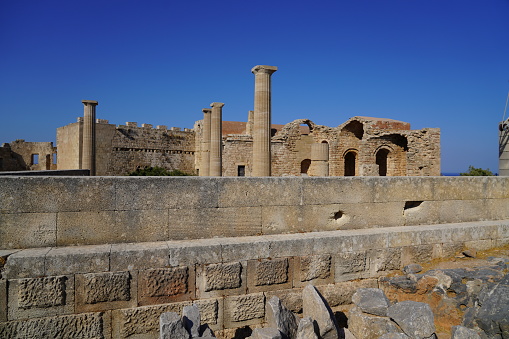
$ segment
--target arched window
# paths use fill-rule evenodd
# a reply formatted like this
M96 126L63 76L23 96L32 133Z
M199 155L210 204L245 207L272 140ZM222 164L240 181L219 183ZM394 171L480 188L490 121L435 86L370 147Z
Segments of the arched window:
M356 156L357 156L356 152L350 151L345 154L344 159L344 175L347 176L355 176L356 174Z
M376 163L379 167L379 175L382 176L387 176L387 170L388 156L390 152L389 150L381 148L376 154Z
M309 159L304 159L301 163L301 174L307 174L310 166L311 164L311 160Z

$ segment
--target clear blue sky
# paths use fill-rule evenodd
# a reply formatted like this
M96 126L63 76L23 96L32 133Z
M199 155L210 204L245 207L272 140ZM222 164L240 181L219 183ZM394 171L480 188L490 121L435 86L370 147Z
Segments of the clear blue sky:
M120 125L127 121L190 128L202 117L201 109L215 101L224 102L223 120L245 121L253 105L254 77L249 70L257 64L276 65L280 68L273 76L273 123L286 123L299 118L308 118L319 124L336 126L356 115L390 118L410 122L413 128L440 127L442 135L442 172L461 172L470 165L498 170L497 126L502 117L509 84L509 0L389 0L243 1L201 0L175 1L89 0L85 1L53 0L0 0L0 143L21 139L29 141L55 141L56 128L75 121L83 112L81 99L98 100L97 117Z

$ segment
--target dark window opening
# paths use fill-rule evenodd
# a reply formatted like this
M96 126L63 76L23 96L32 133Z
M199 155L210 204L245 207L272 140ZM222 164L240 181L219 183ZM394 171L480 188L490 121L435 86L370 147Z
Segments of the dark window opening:
M3 158L0 158L0 170L3 170Z
M344 160L345 164L344 175L347 176L355 176L356 174L356 153L354 152L348 152L345 156Z
M388 160L389 150L385 149L381 149L377 152L376 157L376 163L379 167L379 175L382 176L387 176L387 164Z
M51 158L50 154L47 154L45 158L45 164L46 170L50 170L51 166Z
M310 166L311 164L311 160L309 159L304 159L301 163L301 174L307 174Z
M237 174L240 178L241 177L245 176L245 165L239 165L237 169Z
M37 165L39 162L39 154L32 154L31 159L32 166L33 165Z

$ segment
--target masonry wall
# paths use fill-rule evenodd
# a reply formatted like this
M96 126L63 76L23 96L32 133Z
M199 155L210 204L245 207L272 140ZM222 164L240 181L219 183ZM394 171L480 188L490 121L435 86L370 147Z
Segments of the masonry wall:
M0 248L4 249L137 242L278 234L399 226L406 226L490 220L509 219L509 177L287 177L246 178L223 177L212 178L196 177L0 177Z
M27 142L24 140L20 139L4 145L0 148L0 171L11 171L34 170L52 170L56 169L56 164L53 163L56 156L56 148L54 147L52 142Z

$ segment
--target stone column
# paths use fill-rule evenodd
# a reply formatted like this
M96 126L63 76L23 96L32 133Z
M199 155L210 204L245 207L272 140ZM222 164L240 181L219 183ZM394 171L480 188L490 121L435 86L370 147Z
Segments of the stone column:
M90 169L90 175L94 176L96 172L96 107L99 103L96 101L86 100L82 100L84 107L83 134L82 168L83 169Z
M212 108L210 130L210 163L209 176L222 176L222 108L225 104L223 103L214 102L210 104Z
M255 87L254 110L253 137L253 153L252 176L271 176L271 75L277 71L277 67L273 66L259 65L252 68L252 73L255 74Z
M200 172L200 176L209 176L210 172L210 153L211 131L211 112L212 110L208 108L201 109L204 114L203 124L202 126L201 145L202 149L201 156Z
M498 176L509 176L509 118L499 124L499 163Z
M328 164L329 154L329 147L328 143L318 143L312 144L311 149L311 157L312 165L314 169L314 176L329 176L329 168Z

